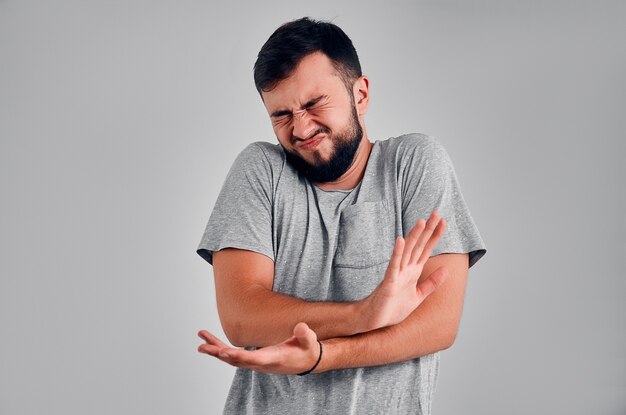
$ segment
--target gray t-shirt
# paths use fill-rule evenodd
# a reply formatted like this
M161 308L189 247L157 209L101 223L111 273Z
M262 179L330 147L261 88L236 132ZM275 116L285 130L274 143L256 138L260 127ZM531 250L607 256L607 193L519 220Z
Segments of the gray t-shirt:
M420 217L426 219L435 208L447 222L446 230L432 254L449 253L468 253L470 267L487 252L462 195L455 172L447 152L434 138L418 133L374 142L362 181L352 190L323 191L298 173L286 160L281 145L262 142L251 143L239 154L229 172L196 252L212 265L212 252L228 247L255 251L271 258L275 265L273 290L308 301L353 301L362 299L371 293L382 279L392 252L396 236L407 234ZM372 367L336 370L304 376L266 374L237 368L224 410L224 414L410 414L429 414L438 372L439 352L407 361Z

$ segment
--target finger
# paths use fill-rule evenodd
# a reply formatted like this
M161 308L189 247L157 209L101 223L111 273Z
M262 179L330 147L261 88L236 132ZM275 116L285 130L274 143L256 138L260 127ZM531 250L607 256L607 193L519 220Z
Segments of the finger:
M423 219L420 218L408 234L406 239L401 262L401 268L404 268L409 262L411 257L411 253L417 241L419 236L424 228L426 223Z
M222 361L229 364L233 366L247 368L249 368L251 365L245 362L248 360L252 360L254 359L249 357L244 353L251 353L244 349L239 349L223 348L217 353L216 357Z
M418 239L410 255L410 264L416 264L422 253L425 245L431 236L433 232L437 226L440 220L439 214L435 209L432 213L425 227L424 231L420 234Z
M303 322L299 322L294 328L293 333L297 340L300 345L305 349L309 349L315 345L317 345L317 337L315 332L309 328L307 324Z
M199 352L211 355L212 356L217 357L217 356L222 348L204 343L200 345L199 345L197 349L198 351Z
M429 258L432 252L436 246L444 232L447 224L445 219L442 218L436 228L431 237L428 241L418 261L418 264L424 265Z
M236 349L232 348L222 349L219 353L217 357L221 360L232 365L239 367L243 367L257 369L276 363L278 356L276 350L277 346L271 346L256 350Z
M254 355L250 355L256 351L249 351L245 349L223 348L218 352L218 357L226 361L240 361L253 360Z
M209 344L217 346L221 348L229 347L221 341L221 340L209 332L205 330L202 330L198 332L198 336L204 340Z
M405 244L405 240L400 235L396 239L393 251L387 269L392 272L389 275L389 279L393 280L400 268L402 258L402 254L404 249Z
M198 351L209 355L215 357L224 362L236 366L236 359L232 356L236 354L238 349L231 348L227 347L220 347L213 345L206 344L202 344L198 347Z
M425 280L418 283L416 287L417 293L418 298L420 299L420 303L429 295L433 292L440 286L444 283L448 276L449 272L445 266L440 267L431 274L428 279Z

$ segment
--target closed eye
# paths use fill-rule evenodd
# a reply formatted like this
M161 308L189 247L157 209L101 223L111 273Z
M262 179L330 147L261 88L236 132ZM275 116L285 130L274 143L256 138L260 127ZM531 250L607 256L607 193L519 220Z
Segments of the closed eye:
M320 96L307 102L303 107L303 109L310 109L312 108L319 103L322 99L327 98L325 97L327 96L324 95Z
M292 111L285 109L281 110L278 110L272 113L270 116L274 121L276 123L284 122L291 118L292 114ZM329 97L326 95L322 95L310 100L301 106L300 110L308 110L316 107L317 104Z
M281 110L273 113L271 115L272 118L280 118L291 115L291 111L287 110Z
M289 114L285 114L277 116L273 116L272 118L272 122L274 125L278 125L285 124L291 120L292 115L290 112Z

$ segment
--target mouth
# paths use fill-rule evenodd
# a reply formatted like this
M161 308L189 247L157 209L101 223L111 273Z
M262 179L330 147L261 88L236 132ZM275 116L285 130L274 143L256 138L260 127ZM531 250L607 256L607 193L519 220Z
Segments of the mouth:
M302 141L298 141L296 144L297 147L304 150L311 150L315 148L321 141L324 137L324 134L317 134L317 135L309 139Z

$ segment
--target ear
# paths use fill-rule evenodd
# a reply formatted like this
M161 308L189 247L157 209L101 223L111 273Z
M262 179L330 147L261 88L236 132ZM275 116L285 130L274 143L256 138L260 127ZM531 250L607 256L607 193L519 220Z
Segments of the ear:
M363 75L356 80L353 87L353 94L358 115L363 116L367 111L369 103L369 79Z

